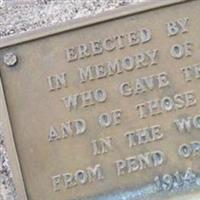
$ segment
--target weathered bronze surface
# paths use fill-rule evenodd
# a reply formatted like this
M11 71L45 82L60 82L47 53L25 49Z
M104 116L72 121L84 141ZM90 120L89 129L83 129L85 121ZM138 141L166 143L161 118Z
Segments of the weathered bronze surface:
M0 105L1 112L0 117L8 134L5 137L20 200L62 200L87 199L96 200L177 199L196 199L200 198L198 191L200 187L200 108L199 104L200 98L200 35L200 1L167 0L124 9L92 19L86 19L63 26L26 35L7 41L3 41L0 45L1 98Z

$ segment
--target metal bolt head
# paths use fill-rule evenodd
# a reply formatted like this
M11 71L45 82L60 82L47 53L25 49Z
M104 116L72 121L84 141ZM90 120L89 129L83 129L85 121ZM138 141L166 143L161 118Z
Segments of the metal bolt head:
M3 58L4 63L9 67L12 67L16 65L18 60L17 56L13 53L11 52L7 53L6 53Z

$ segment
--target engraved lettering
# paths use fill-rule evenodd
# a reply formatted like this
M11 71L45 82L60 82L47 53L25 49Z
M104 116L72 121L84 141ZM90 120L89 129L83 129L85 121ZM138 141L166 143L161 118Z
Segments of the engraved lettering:
M97 55L99 55L103 53L103 48L100 40L96 41L91 42L91 48L94 56Z
M186 118L176 119L174 122L177 128L180 133L186 132L190 132L191 128L191 120L190 122L191 118L189 117L184 117Z
M111 125L115 126L120 124L121 120L121 116L122 112L119 108L118 110L111 111L111 115L110 113L103 113L98 117L99 125L104 128L110 127Z
M81 83L84 82L88 81L86 80L90 80L90 81L95 79L95 76L94 78L91 66L87 66L86 69L80 68L79 67L79 71L81 82Z
M76 182L73 174L71 173L65 173L61 175L63 176L62 177L64 184L64 188L70 188L76 186L77 186L77 182Z
M200 79L200 64L193 64L195 65L188 66L181 68L182 74L183 72L184 80L187 82L192 81L192 79Z
M168 36L174 36L180 33L187 33L188 31L189 18L187 17L183 17L185 18L181 18L175 21L170 21L172 22L167 23L167 28Z
M180 58L192 56L192 51L193 43L191 42L186 42L183 44L176 44L171 47L171 56L176 59L180 59Z
M65 49L66 57L68 62L70 62L74 61L78 59L78 55L75 48L74 47L70 47L72 48Z
M125 134L126 138L127 137L129 145L129 147L133 147L137 145L141 145L144 144L149 143L160 140L163 138L163 132L162 134L160 125L156 125L154 126L141 129L138 129L134 131L130 131Z
M116 39L119 49L121 49L125 48L125 43L124 42L125 36L123 35L119 35L114 38Z
M170 98L172 97L164 97L161 101L161 108L166 111L171 111L172 110L174 106L174 101Z
M86 44L81 44L78 49L79 53L79 58L82 59L86 57L89 57L91 55Z
M80 106L84 108L90 106L95 105L97 103L102 103L106 101L107 97L107 93L105 89L95 89L97 90L93 90L85 91L81 93L68 96L62 98L63 101L66 108L70 111L78 109Z
M167 96L160 99L151 100L144 103L141 103L136 105L136 109L138 112L139 116L141 119L145 118L149 116L155 116L161 114L165 112L169 112L175 110L191 107L191 106L195 106L197 102L196 96L193 91L187 91L187 92L176 94L173 96Z
M141 118L142 119L147 117L149 115L146 114L145 107L145 103L140 103L142 104L137 104L136 106L136 110L138 110L139 114L139 118Z
M52 177L53 188L55 192L59 191L62 189L67 189L81 185L83 185L94 182L103 180L104 178L103 170L100 164L97 164L93 167L89 166L84 170L80 169L76 171L74 172L76 173L65 173L57 175Z
M100 155L106 154L104 153L108 153L109 150L112 150L112 139L111 137L107 137L105 138L101 138L97 140L93 140L91 143L94 157L95 156Z
M62 125L58 128L56 128L53 126L50 127L48 138L49 142L51 142L62 139L67 138L70 136L79 135L85 134L87 127L85 120L81 119L77 119L77 120L65 122L61 124Z
M48 138L49 142L56 141L54 140L59 140L60 138L59 132L57 131L55 127L51 126L49 132Z
M103 46L105 50L109 52L110 51L112 51L116 48L114 38L106 38L103 42Z
M53 186L54 192L60 191L61 190L60 186L61 180L61 175L55 175L57 176L53 176L52 179Z
M154 178L154 182L159 192L160 191L169 191L178 187L179 188L183 187L184 185L193 184L196 182L197 177L195 172L193 172L191 168L188 168L187 170L183 172L181 171L177 171L173 174L165 174L161 176L157 176Z
M185 158L186 160L186 158L195 157L199 157L200 155L200 141L193 141L188 144L184 144L180 145L180 146L178 150L178 154L181 158Z
M107 73L105 70L104 66L102 65L97 65L95 69L96 71L97 80L98 79L100 79L106 77Z
M117 160L115 163L117 175L119 176L124 175L130 173L137 172L135 171L143 170L147 168L152 168L157 167L164 164L166 160L166 158L165 154L161 151L151 151L153 152L148 152L131 157L127 157L127 158L121 160Z
M123 73L124 72L129 72L134 70L135 69L140 69L153 66L158 64L159 55L159 51L157 49L153 49L133 56L127 56L120 59L116 59L113 61L109 61L105 63L101 64L93 65L85 67L79 67L79 69L80 83L84 83L88 81L91 81L109 77L114 75ZM161 75L163 76L163 80L161 81L165 81L164 78L165 75Z
M49 91L53 91L63 88L67 87L67 75L64 71L63 73L54 75L52 76L48 76L47 81L48 81Z
M152 34L150 29L146 28L141 29L122 34L108 37L94 41L91 41L87 43L78 45L78 46L67 48L65 50L66 57L68 62L76 61L80 59L84 59L90 57L90 56L94 56L102 54L105 52L110 52L114 50L119 50L129 46L133 46L146 43L150 41L152 38Z
M141 29L140 32L136 31L131 32L127 34L128 38L128 40L129 46L133 46L138 45L141 41L141 43L145 43L151 40L152 36L151 32L150 30L145 28L146 29Z
M138 95L142 94L148 91L148 90L151 91L157 88L161 89L170 85L170 81L168 80L168 76L166 72L164 72L157 74L138 78L135 80L131 82L124 82L120 85L119 90L121 95L124 96Z
M198 129L200 129L200 115L196 115L193 117L185 117L176 119L174 122L176 126L178 131L181 133L189 133L191 132L193 128Z

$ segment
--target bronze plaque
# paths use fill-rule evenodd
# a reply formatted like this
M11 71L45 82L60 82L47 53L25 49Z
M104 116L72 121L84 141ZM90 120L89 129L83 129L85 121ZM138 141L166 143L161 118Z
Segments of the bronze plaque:
M20 200L75 200L79 199L104 200L168 199L177 195L184 199L185 194L192 195L190 199L196 195L200 186L200 83L200 1L166 0L168 1L155 1L143 5L122 9L93 18L80 20L64 25L29 34L1 42L0 49L1 62L0 66L2 86L1 91L1 118L8 133L5 137ZM3 97L5 93L5 102Z

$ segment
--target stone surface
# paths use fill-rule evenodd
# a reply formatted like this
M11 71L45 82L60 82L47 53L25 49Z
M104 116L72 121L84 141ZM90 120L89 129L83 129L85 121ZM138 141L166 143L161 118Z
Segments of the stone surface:
M0 200L15 200L16 198L15 186L13 184L12 178L12 174L10 168L9 162L7 157L6 150L4 143L4 137L3 137L5 133L4 133L2 128L2 124L0 122ZM8 146L7 148L9 148Z
M138 2L143 0L75 0L77 1L71 0L49 0L44 1L28 0L9 0L5 1L1 0L0 9L0 38L36 29L64 22L68 20L74 19L82 17L95 15L99 13L119 7L124 6Z
M50 1L46 0L41 1L31 0L0 0L0 38L3 38L29 31L38 29L44 27L64 22L68 20L91 15L95 15L102 12L119 7L144 1L145 0L75 0L77 1L71 0L62 1L60 0L54 0ZM12 176L9 165L9 162L6 155L5 147L3 137L3 131L4 130L0 129L0 190L0 200L21 200L17 199L15 191L12 180Z

